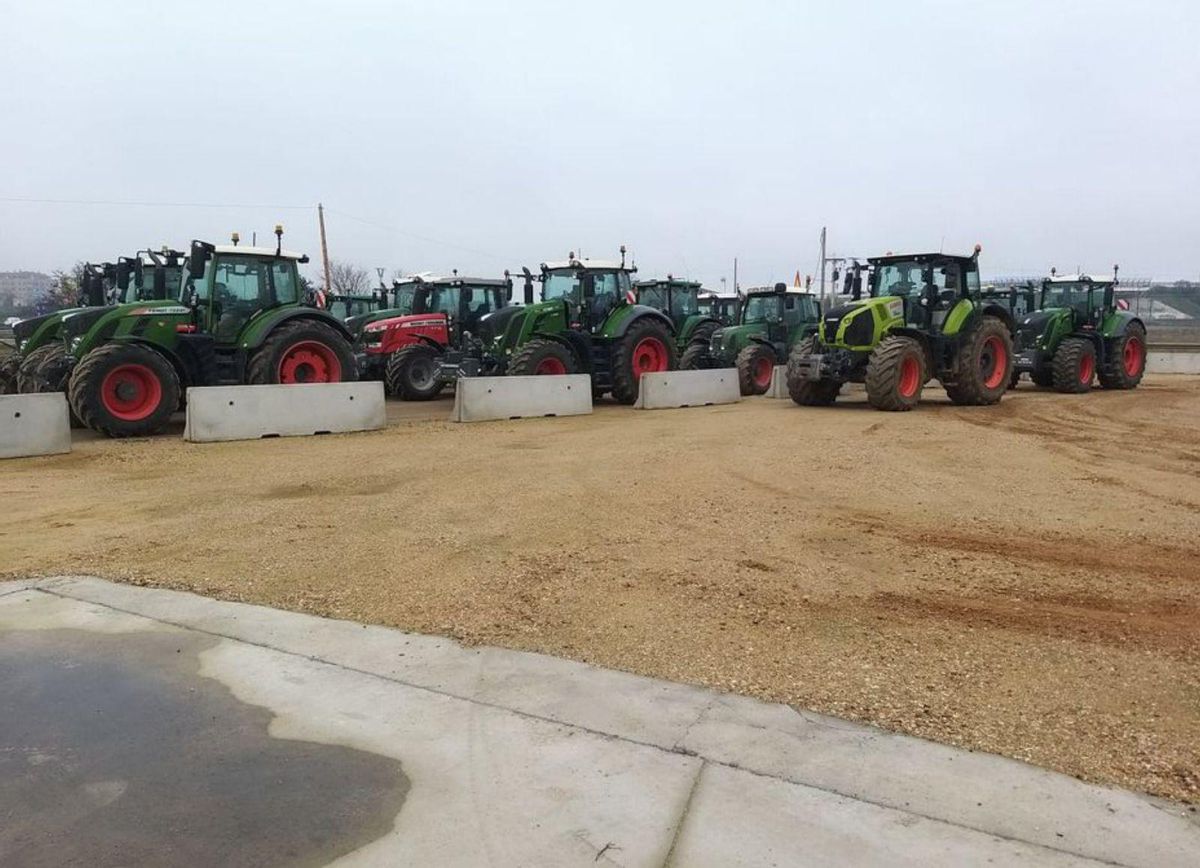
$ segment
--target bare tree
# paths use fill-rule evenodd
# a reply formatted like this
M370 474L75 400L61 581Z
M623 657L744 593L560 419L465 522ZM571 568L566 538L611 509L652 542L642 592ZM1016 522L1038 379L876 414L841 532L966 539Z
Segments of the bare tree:
M369 293L371 284L368 272L364 269L352 263L341 260L330 260L330 280L333 293L339 295L365 295Z
M43 293L38 302L39 308L46 311L53 311L76 306L79 302L80 289L82 285L85 266L83 262L76 262L70 271L56 270L52 272L53 281L50 287Z

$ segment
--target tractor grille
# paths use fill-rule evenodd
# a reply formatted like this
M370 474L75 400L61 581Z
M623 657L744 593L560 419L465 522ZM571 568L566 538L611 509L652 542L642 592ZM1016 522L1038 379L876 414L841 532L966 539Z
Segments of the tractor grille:
M874 331L871 312L862 308L862 312L852 318L844 333L845 343L852 346L865 346L871 343Z

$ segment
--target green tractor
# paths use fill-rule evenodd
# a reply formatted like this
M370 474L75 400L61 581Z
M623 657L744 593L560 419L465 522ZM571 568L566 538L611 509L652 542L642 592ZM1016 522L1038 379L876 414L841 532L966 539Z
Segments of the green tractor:
M276 227L276 249L217 245L193 240L178 299L135 302L71 316L64 328L72 369L68 393L71 408L85 425L113 437L142 436L160 432L181 404L187 387L215 385L338 382L357 378L350 334L343 323L305 297L297 266L308 257L282 250L282 227Z
M168 298L178 289L186 263L186 255L164 246L160 251L142 250L134 258L120 257L115 266L115 282L106 299L106 304L111 306L139 301L160 300ZM68 312L64 315L58 340L31 355L22 367L21 376L22 392L66 392L73 363L65 339L67 325L75 316L88 313L93 309L85 308Z
M792 347L816 331L820 320L820 303L814 294L790 288L782 281L771 288L753 289L747 292L742 303L738 324L714 330L707 345L692 343L686 350L679 366L684 369L722 368L737 367L741 395L765 394L770 385L774 367L786 360Z
M1042 283L1039 309L1020 319L1016 329L1016 366L1018 374L1027 372L1035 384L1067 393L1082 393L1091 390L1094 378L1105 389L1132 389L1138 386L1145 372L1146 356L1146 328L1141 319L1126 310L1119 309L1114 299L1118 268L1114 267L1112 280L1098 280L1082 274L1058 276L1055 271Z
M350 294L325 294L325 309L344 323L349 323L352 319L358 321L388 307L388 296L386 288L368 293Z
M869 297L861 298L861 275L846 276L852 283L852 301L825 311L817 334L797 344L788 360L787 380L790 397L800 405L829 405L835 401L844 382L864 382L869 403L878 410L905 411L915 407L928 380L937 377L954 404L981 405L997 403L1008 387L1012 366L1012 316L1004 306L982 300L979 280L977 244L973 256L952 256L939 253L888 256L869 259Z
M677 356L673 322L659 310L637 303L630 280L637 267L625 265L625 249L622 245L620 262L577 258L573 252L566 261L543 263L537 279L526 271L525 305L505 307L480 319L478 333L466 340L462 349L443 354L439 375L449 383L463 376L529 375L589 373L594 397L610 394L619 402L629 404L636 402L641 374L675 369ZM541 301L533 304L533 279L542 282Z
M78 306L23 320L13 327L16 351L5 358L0 373L0 394L46 391L38 386L42 380L39 371L42 365L61 353L63 324L66 318L75 313L105 306L118 286L118 267L116 263L88 264L84 266L80 279Z
M726 324L715 316L702 310L700 303L701 283L676 279L669 274L665 280L651 280L635 282L634 287L637 303L661 311L671 320L674 329L677 352L682 355L692 343L702 347L708 346L712 333Z
M712 293L704 293L698 299L699 310L702 315L716 319L723 326L737 325L741 302L741 298L736 296L723 296Z

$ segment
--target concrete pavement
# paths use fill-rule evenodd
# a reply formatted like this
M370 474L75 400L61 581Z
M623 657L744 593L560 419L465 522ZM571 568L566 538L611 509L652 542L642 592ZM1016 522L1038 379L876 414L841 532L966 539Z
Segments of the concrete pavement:
M1178 808L990 755L967 752L773 704L526 653L460 646L449 640L86 578L0 583L0 824L0 864L61 864L69 854L87 854L89 864L603 865L1020 864L1194 865L1200 862L1200 828Z

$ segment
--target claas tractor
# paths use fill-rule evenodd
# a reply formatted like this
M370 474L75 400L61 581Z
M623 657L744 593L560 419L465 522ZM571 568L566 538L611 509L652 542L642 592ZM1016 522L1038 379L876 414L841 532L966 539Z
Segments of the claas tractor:
M1028 372L1035 384L1067 393L1082 393L1091 390L1094 378L1106 389L1132 389L1138 386L1144 374L1146 361L1146 329L1142 320L1129 311L1118 309L1114 300L1118 269L1114 267L1112 280L1095 279L1083 274L1059 276L1055 271L1042 283L1039 309L1020 319L1016 329L1016 362L1018 372Z
M149 435L162 430L182 402L186 389L193 386L333 382L356 379L356 372L349 331L336 317L307 303L298 268L308 257L282 250L282 227L276 227L277 244L274 249L193 241L177 298L134 302L73 315L64 326L72 369L68 392L71 408L85 425L113 437Z
M134 257L119 257L111 271L113 284L107 287L105 304L110 306L139 301L166 299L177 292L186 262L186 255L165 246L159 250L142 250ZM89 307L64 312L56 341L40 348L25 359L18 376L22 392L66 392L73 363L65 338L67 325L75 316L88 313Z
M750 289L744 297L737 325L719 328L713 332L707 345L692 343L684 354L680 366L685 369L722 368L737 367L741 395L765 394L770 385L774 367L786 360L791 347L816 331L820 318L820 303L813 294L789 288L781 282L770 288Z
M861 278L853 278L852 300L824 312L818 333L797 344L788 360L787 383L792 400L801 405L832 405L845 382L865 383L869 403L877 409L893 411L911 410L919 401L926 382L937 377L954 403L966 405L992 404L999 401L1008 387L1013 360L1011 315L1005 307L982 299L979 280L977 246L972 256L954 256L938 253L895 255L868 259L869 297L861 298Z
M13 327L17 351L6 359L6 366L0 386L0 393L30 393L55 390L44 385L50 378L49 374L43 377L42 368L48 364L58 365L63 355L62 336L64 322L73 314L92 308L99 308L112 302L115 294L123 293L131 275L126 266L109 262L100 264L85 263L81 274L77 306L20 321Z
M698 301L700 313L705 316L715 319L723 326L737 325L738 321L739 311L741 300L738 296L722 296L712 293L700 294Z
M405 318L416 312L414 305L418 287L425 281L433 278L426 275L414 275L393 281L390 292L384 288L379 289L381 297L380 307L370 312L351 317L344 321L354 340L354 350L360 379L373 380L383 380L390 350L385 349L388 331Z
M384 380L388 392L406 400L430 400L442 392L448 382L440 374L443 358L447 351L459 348L479 331L483 318L507 306L512 294L512 280L506 275L503 280L454 276L421 283L416 290L413 315L386 320L380 348L387 359Z
M702 310L700 303L701 284L697 282L680 280L668 275L667 279L639 281L634 284L637 303L661 311L671 320L674 330L677 352L683 354L691 343L707 348L712 333L725 324L716 317Z
M536 279L527 271L524 305L507 307L481 318L478 332L465 342L462 350L443 355L441 377L451 382L460 377L482 375L544 375L586 373L591 377L594 398L609 394L620 403L631 404L636 402L641 375L675 369L677 356L673 322L663 312L636 302L631 279L637 267L626 264L623 246L620 262L579 258L572 252L567 260L543 263ZM541 282L541 302L533 302L533 280Z

